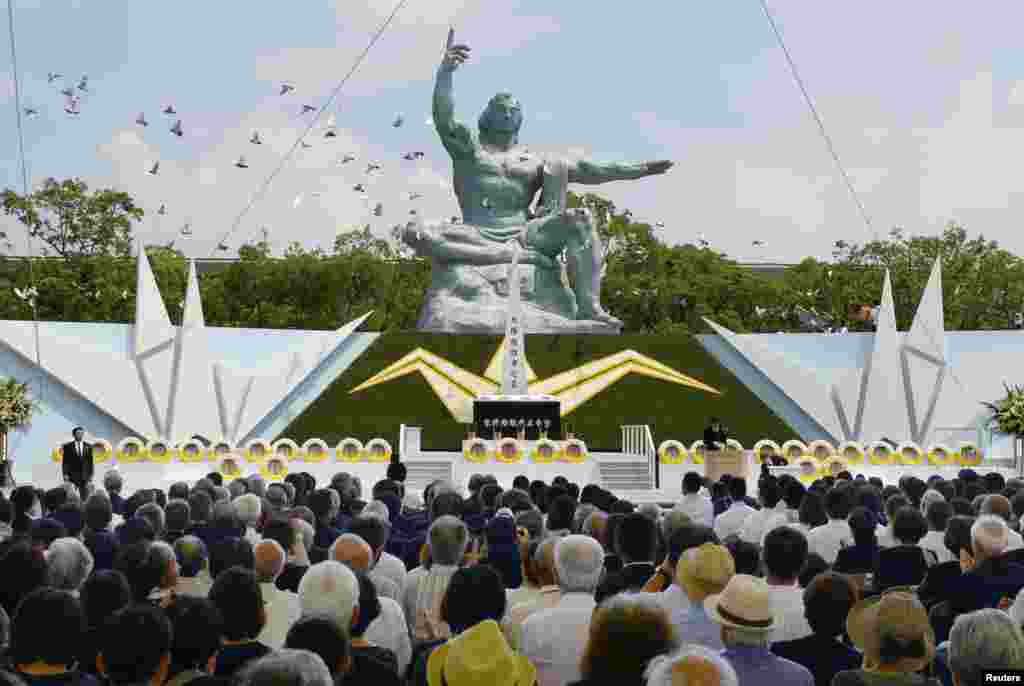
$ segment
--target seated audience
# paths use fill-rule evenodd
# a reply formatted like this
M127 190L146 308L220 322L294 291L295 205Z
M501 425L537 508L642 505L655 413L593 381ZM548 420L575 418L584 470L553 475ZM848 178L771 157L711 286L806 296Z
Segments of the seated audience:
M279 590L297 592L299 583L310 564L304 539L296 524L302 520L290 520L286 518L274 516L265 523L262 533L264 540L275 540L287 553L287 557L284 568L275 583Z
M646 686L688 686L692 685L707 686L739 686L739 679L731 664L717 651L711 650L701 645L686 643L677 651L670 655L658 656L651 660L646 671Z
M1007 552L1012 552L1024 548L1024 538L1010 527L1013 514L1011 503L1005 496L998 494L990 494L983 498L978 509L978 516L990 515L1000 517L1007 525L1008 543Z
M202 597L206 596L212 583L209 575L208 562L208 553L205 545L198 537L187 535L177 539L174 544L174 550L179 570L177 583L174 590L178 594Z
M804 594L798 583L799 574L803 567L808 553L808 543L803 533L787 526L783 526L770 531L765 538L762 554L762 561L770 594L773 613L776 621L775 627L771 635L771 641L787 641L802 638L810 635L812 631L805 617Z
M765 478L760 481L758 496L762 508L748 516L739 530L738 534L741 540L761 546L767 533L778 527L789 524L789 517L786 504L782 497L782 490L775 478Z
M952 507L945 499L937 500L933 499L924 513L927 521L929 530L919 543L922 548L935 554L938 564L946 563L955 559L945 545L945 530L949 520L953 515Z
M461 564L467 548L469 535L466 525L455 516L445 515L435 519L429 529L430 548L432 561L428 570L422 566L408 573L403 591L403 607L407 623L411 627L414 647L424 643L447 639L450 634L449 628L440 620L440 606L449 581Z
M733 557L736 567L736 574L743 574L758 577L762 576L762 569L760 556L760 552L758 546L738 539L734 539L725 543L725 546Z
M487 619L466 630L457 641L449 641L440 645L431 654L427 666L426 685L431 686L476 686L484 684L510 684L532 686L536 681L536 670L527 659L514 653L508 646L496 621Z
M579 666L582 679L573 686L592 686L608 684L627 686L643 686L645 668L654 657L671 653L677 649L679 643L667 612L654 600L644 594L625 593L614 596L597 608L592 618L587 644Z
M929 568L924 580L917 590L918 596L926 608L948 599L948 589L954 584L962 572L961 567L961 555L971 556L971 528L975 518L956 515L950 518L947 523L944 535L944 543L952 559L947 562L940 563Z
M927 523L918 508L908 506L899 509L895 514L892 527L892 534L896 544L880 551L878 564L873 583L875 590L882 591L895 586L916 586L923 581L929 568L937 564L936 555L920 547L919 542L927 532Z
M355 575L359 584L358 609L358 617L352 622L350 631L351 663L345 675L345 682L370 684L378 686L398 685L404 683L405 665L400 666L394 650L374 645L366 638L367 629L381 616L381 604L375 585L365 573L359 572Z
M814 677L816 686L831 686L834 675L840 671L857 669L861 663L861 654L842 643L847 614L857 601L857 593L852 583L841 574L827 573L815 577L802 594L806 620L813 634L805 637L773 643L771 649L774 654L806 667Z
M61 538L53 542L47 551L48 585L53 588L60 590L65 590L77 595L80 589L93 570L94 562L91 554L86 546L78 538Z
M283 646L289 628L301 615L297 594L278 589L274 583L283 570L285 562L285 552L277 542L272 540L265 540L257 543L254 548L255 574L262 596L266 618L263 628L257 638L259 642L273 649L277 649Z
M82 587L80 597L86 625L79 653L79 668L89 673L98 674L96 659L99 653L102 642L102 634L107 619L116 612L128 606L132 602L131 590L123 574L114 570L99 570L88 577Z
M169 544L174 545L176 541L185 536L189 528L191 515L188 500L180 498L174 498L169 501L164 511L165 517L166 529L162 537L163 540Z
M543 541L539 541L532 547L534 551L532 557L527 564L528 572L527 576L536 584L537 592L533 598L512 605L512 597L510 593L509 600L510 607L502 623L502 628L512 649L520 650L520 636L523 623L533 614L557 606L561 599L561 591L555 569L555 547L562 538L550 537Z
M691 522L709 527L714 525L714 508L710 498L702 494L703 480L699 474L693 471L685 473L682 484L682 491L683 495L680 502L676 504L675 509L687 515Z
M721 640L721 629L707 617L703 600L712 595L721 593L735 572L735 564L729 551L722 546L712 543L707 543L687 550L680 556L676 569L675 582L683 591L687 601L685 605L668 608L677 635L687 642L703 645L721 651L724 647Z
M625 516L616 535L616 550L624 566L619 572L608 574L598 587L594 600L599 604L612 595L625 591L640 591L656 570L654 562L657 545L657 526L645 517L636 512Z
M351 674L353 660L352 655L352 646L348 635L345 630L334 621L326 616L311 615L298 620L289 630L285 644L286 649L309 651L319 656L327 666L335 683L368 683L354 679Z
M948 589L948 599L953 616L985 608L997 607L1004 599L1012 601L1024 585L1024 567L1011 561L1007 556L1008 542L1008 527L1002 518L991 515L977 517L971 528L971 553L961 552L960 564L963 572Z
M172 627L161 609L147 605L132 605L114 614L105 625L98 663L101 672L111 686L161 686L165 682L170 665L172 640Z
M807 588L817 575L830 571L830 567L821 556L815 553L808 553L807 558L800 573L798 581L801 588Z
M877 568L880 550L877 539L877 529L878 523L873 513L865 507L858 507L851 512L848 521L853 537L853 545L839 549L833 569L838 573L859 575L864 574L873 574Z
M174 602L165 610L172 627L171 658L166 686L184 686L197 680L210 678L214 672L216 656L221 647L221 639L224 629L220 612L209 598L183 595L176 597Z
M321 657L315 653L304 650L283 649L254 660L243 669L233 681L231 686L334 686L331 673Z
M232 677L248 662L255 660L271 652L271 648L257 640L265 625L267 618L260 587L255 574L249 568L233 567L218 574L207 596L219 611L223 621L223 636L222 647L216 657L214 674L219 677Z
M773 654L769 649L770 636L780 623L772 608L771 590L765 581L747 575L737 574L731 578L722 593L710 596L705 601L705 608L709 617L722 628L721 636L725 649L722 654L733 666L739 678L739 686L762 686L766 684L786 684L790 686L813 686L814 678L806 667Z
M540 609L526 617L522 624L519 637L519 652L526 656L537 669L540 686L558 685L581 678L579 663L584 653L591 621L595 606L594 593L599 583L603 568L603 553L599 544L591 538L580 535L572 535L558 540L552 544L556 580L559 587L558 604L546 609Z
M741 478L734 478L729 481L728 490L730 504L726 510L715 516L714 525L714 531L719 540L723 540L739 532L743 524L749 516L756 511L746 501L746 481Z
M825 508L829 520L827 524L812 529L807 535L809 551L819 554L828 564L834 565L840 548L854 545L852 532L847 521L850 511L850 501L848 489L836 486L825 495Z
M447 642L458 642L462 634L488 619L497 623L503 617L506 607L506 596L504 587L499 573L488 565L478 565L458 570L451 578L441 608L441 618L451 629L451 639L422 646L412 665L410 679L412 686L427 686L430 657Z
M1024 671L1024 638L1020 625L1014 622L1006 613L993 609L984 609L958 616L950 633L949 641L939 647L937 663L941 665L939 672L949 672L954 686L967 686L980 685L992 682L985 679L985 672L1006 671L1019 673Z
M911 505L910 500L898 488L894 488L895 492L885 498L885 513L886 525L879 524L879 530L877 535L879 546L885 548L897 545L897 542L893 535L893 523L895 518L896 512L900 509Z
M69 592L48 588L40 588L27 595L18 607L11 623L11 640L7 658L15 673L29 686L63 686L76 683L86 686L98 686L99 682L96 677L77 668L82 641L86 631L85 617L79 600Z
M857 669L837 672L831 686L877 686L881 684L912 684L918 686L939 686L938 680L921 677L919 673L931 664L935 653L935 637L924 608L914 595L902 592L890 592L871 602L861 601L852 609L847 622L850 639L863 654L863 666Z

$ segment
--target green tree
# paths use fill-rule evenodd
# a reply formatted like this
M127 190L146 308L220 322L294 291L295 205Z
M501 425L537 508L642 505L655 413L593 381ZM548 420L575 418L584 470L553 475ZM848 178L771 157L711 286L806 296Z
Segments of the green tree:
M89 192L87 184L79 179L58 180L47 178L40 189L26 197L8 188L1 195L4 212L26 226L32 236L42 241L44 255L54 254L67 259L102 256L130 257L132 244L132 222L141 220L144 214L127 193L110 189Z

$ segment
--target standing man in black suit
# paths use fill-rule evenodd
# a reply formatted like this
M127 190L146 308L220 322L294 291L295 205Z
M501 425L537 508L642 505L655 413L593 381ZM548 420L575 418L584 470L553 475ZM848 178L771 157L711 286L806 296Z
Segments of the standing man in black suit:
M710 424L705 430L704 435L704 444L705 450L712 451L720 451L725 448L728 437L726 430L721 424L718 418L712 417Z
M63 455L62 466L64 479L78 488L80 497L84 500L88 494L86 488L90 487L94 472L94 466L92 446L84 440L84 428L76 427L73 431L74 440L63 445L62 451Z

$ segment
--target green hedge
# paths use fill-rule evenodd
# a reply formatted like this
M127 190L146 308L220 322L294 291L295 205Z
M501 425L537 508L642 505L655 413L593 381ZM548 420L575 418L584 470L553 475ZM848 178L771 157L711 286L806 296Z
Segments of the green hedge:
M778 416L707 352L694 337L663 337L641 334L614 336L579 336L529 335L526 341L526 357L540 379L630 348L723 392L718 396L669 382L633 374L628 375L563 418L563 428L572 428L594 451L618 451L621 447L621 424L651 424L656 443L672 437L688 443L700 438L710 416L719 416L735 438L749 448L758 439L769 437L779 442L798 437ZM423 427L422 448L429 450L458 450L466 433L418 372L351 394L351 390L419 346L471 372L482 375L502 337L497 336L412 333L395 333L383 335L281 434L300 442L318 436L332 446L348 435L364 441L383 436L396 447L401 423Z

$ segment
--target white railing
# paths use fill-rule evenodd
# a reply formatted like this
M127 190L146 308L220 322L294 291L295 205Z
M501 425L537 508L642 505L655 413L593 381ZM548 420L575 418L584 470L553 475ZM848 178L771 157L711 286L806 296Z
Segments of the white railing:
M657 456L657 451L649 425L623 425L621 429L622 433L622 453L626 455L645 458L645 481L649 484L648 488L653 488Z

